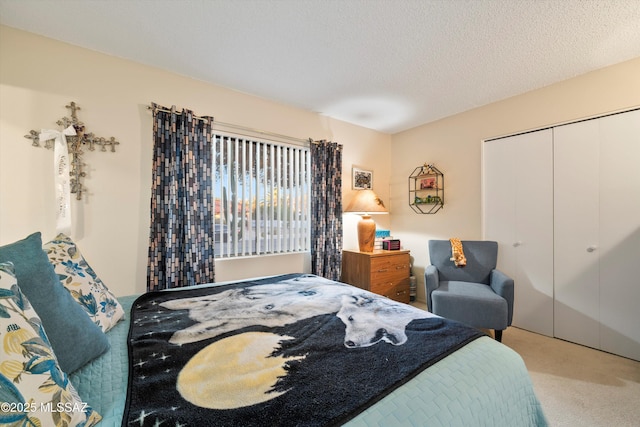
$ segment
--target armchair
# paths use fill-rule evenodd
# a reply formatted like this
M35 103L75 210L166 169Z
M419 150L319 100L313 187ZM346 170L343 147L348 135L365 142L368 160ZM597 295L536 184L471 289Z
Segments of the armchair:
M425 281L428 309L434 314L461 322L476 328L494 329L496 341L502 341L502 331L511 325L513 316L514 280L495 268L497 264L498 243L493 241L462 241L464 253L467 261L466 266L457 268L451 259L452 253L450 240L429 240L428 245L431 264L425 268Z

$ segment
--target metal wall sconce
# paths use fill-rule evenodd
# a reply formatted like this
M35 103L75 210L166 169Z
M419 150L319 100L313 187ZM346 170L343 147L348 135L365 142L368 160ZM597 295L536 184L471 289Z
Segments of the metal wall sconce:
M77 117L77 112L81 108L71 101L70 105L64 106L71 110L71 118L65 117L55 122L65 130L71 125L75 130L75 135L67 135L66 138L71 168L69 172L70 178L70 192L76 195L76 200L81 200L84 188L81 179L87 175L83 170L84 163L82 161L82 146L87 146L90 151L94 151L96 146L100 147L104 153L109 147L111 152L115 152L116 146L120 144L113 136L108 139L101 137L97 137L92 133L85 133L85 128L84 123L80 122ZM32 140L33 147L40 147L40 132L32 130L24 137ZM53 149L55 139L48 139L44 141L44 147L48 149Z

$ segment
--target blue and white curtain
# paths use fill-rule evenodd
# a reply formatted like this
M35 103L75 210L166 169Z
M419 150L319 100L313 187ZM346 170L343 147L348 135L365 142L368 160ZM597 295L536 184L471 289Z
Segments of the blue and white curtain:
M340 280L341 270L343 234L342 217L342 145L333 142L321 141L311 142L311 212L313 220L311 226L311 273L332 280Z
M214 282L215 277L212 181L212 117L200 118L187 109L177 113L175 107L168 109L152 103L154 146L152 181L150 241L148 261L147 290L152 291Z

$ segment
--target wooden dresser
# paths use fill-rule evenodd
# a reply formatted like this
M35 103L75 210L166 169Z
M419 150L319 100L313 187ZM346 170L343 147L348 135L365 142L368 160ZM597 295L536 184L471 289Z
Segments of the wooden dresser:
M376 250L372 253L344 250L342 256L342 274L341 281L404 303L409 303L410 299L410 251L404 250Z

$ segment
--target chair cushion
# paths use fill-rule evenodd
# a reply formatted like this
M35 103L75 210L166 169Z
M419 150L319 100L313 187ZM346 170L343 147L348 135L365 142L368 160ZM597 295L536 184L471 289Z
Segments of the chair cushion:
M489 285L459 281L441 281L439 287L432 292L432 312L443 317L461 322L473 327L502 330L506 329L508 325L508 305L506 300L494 292Z
M437 268L440 281L462 281L489 284L491 271L496 268L498 246L496 241L462 241L463 249L467 262L466 266L462 267L456 267L453 261L450 260L452 254L450 240L429 240L429 251L430 263Z

